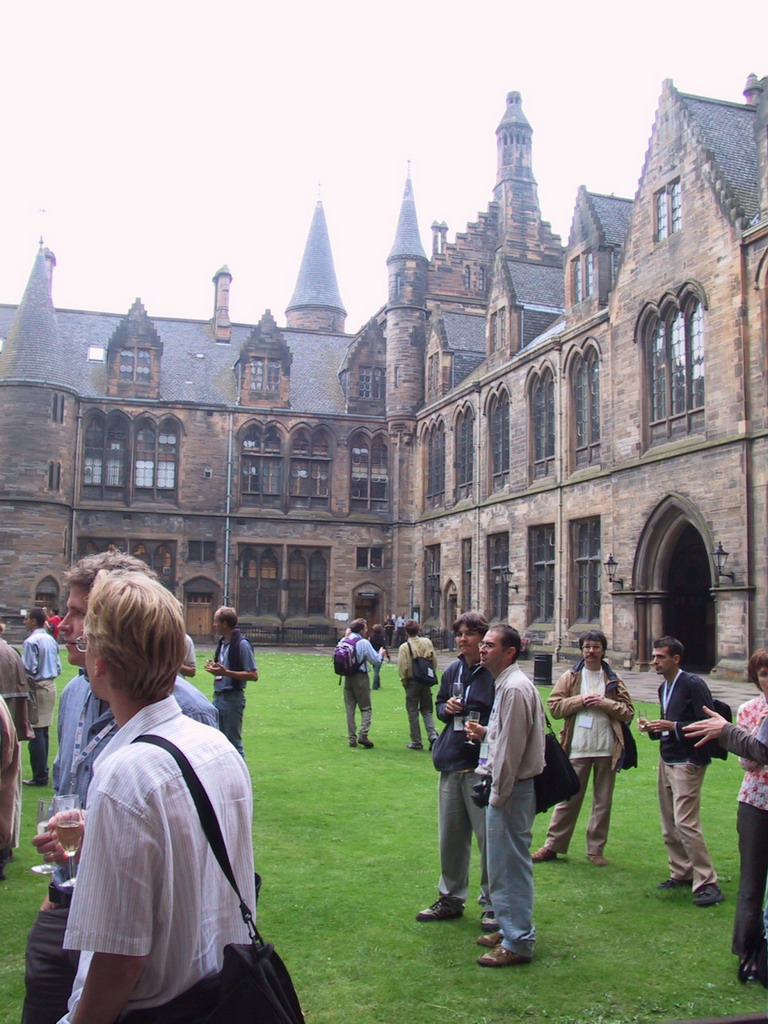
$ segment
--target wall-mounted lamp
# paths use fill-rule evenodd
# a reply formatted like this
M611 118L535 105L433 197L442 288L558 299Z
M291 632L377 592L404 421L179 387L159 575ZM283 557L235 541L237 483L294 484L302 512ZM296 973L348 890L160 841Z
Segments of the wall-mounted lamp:
M608 559L603 563L610 585L623 589L624 585L624 578L617 578L616 575L618 568L618 564L615 560L612 553L610 553Z
M510 583L510 579L514 571L509 566L504 566L502 567L495 567L500 574L503 582L511 589L514 589L516 593L519 593L519 585Z
M723 549L722 542L718 542L717 548L711 553L715 566L718 577L718 582L720 577L730 578L731 582L735 584L735 572L728 572L724 571L729 556L729 552Z

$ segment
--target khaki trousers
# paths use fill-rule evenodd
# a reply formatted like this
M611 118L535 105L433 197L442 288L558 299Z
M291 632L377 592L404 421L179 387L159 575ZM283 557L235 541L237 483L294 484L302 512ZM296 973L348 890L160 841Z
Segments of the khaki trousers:
M706 766L687 764L668 765L660 759L658 779L658 793L663 840L666 846L671 878L679 880L693 879L692 887L694 891L704 885L717 883L717 875L712 866L710 856L701 830L700 817L701 792Z
M559 804L554 808L545 843L548 848L558 853L567 853L585 796L590 774L594 772L592 806L586 834L588 855L601 855L607 841L616 773L611 767L612 756L576 757L570 760L580 781L580 791L568 801Z

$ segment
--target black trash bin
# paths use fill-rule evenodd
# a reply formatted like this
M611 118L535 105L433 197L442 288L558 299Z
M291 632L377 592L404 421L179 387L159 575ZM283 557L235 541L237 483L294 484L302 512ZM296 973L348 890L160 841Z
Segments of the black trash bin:
M533 680L536 685L550 686L552 681L552 673L553 655L550 653L536 653L534 656L534 675Z

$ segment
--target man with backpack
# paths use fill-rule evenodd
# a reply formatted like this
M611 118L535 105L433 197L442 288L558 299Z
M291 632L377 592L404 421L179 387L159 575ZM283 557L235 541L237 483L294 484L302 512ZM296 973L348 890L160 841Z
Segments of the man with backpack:
M367 665L375 666L381 664L383 657L383 647L378 653L366 638L367 624L365 619L357 618L351 622L347 635L339 642L334 653L334 666L337 674L344 677L344 701L346 710L349 744L353 748L359 746L370 749L375 745L368 737L372 719L371 692L367 669ZM359 707L360 713L360 728L358 733L356 727L356 711Z
M431 687L437 682L436 672L437 664L432 642L429 638L419 636L419 623L413 618L406 620L404 627L406 636L405 642L400 646L398 654L398 670L404 689L410 732L410 741L406 749L417 750L424 749L420 730L419 713L423 718L430 749L439 736L434 723Z

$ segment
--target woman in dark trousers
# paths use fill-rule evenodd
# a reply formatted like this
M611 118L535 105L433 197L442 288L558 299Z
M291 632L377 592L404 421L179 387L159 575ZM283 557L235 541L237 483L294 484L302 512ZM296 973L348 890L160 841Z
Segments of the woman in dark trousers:
M370 634L369 639L375 650L383 650L386 661L391 661L386 642L385 634L385 630L382 624L375 624L372 629ZM374 665L372 689L377 690L381 688L380 677L381 663Z

